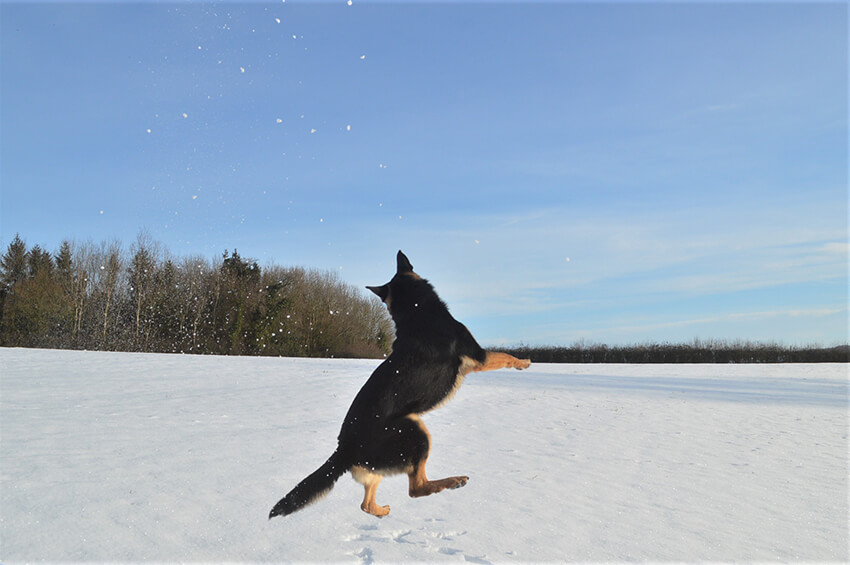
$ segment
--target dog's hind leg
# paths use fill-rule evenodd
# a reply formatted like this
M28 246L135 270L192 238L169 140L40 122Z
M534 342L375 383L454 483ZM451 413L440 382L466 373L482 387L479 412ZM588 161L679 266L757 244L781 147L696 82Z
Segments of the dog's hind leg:
M469 479L467 476L458 476L435 480L429 480L426 475L425 470L425 461L422 461L409 475L409 495L412 497L419 497L426 496L448 489L456 489L466 485Z
M389 506L381 506L376 503L376 494L377 488L383 477L379 474L370 471L363 467L356 466L352 468L352 475L356 481L363 485L365 489L364 498L360 508L365 512L378 517L383 517L389 514L390 510Z
M459 476L436 480L429 480L426 475L425 467L427 462L428 452L426 451L423 457L416 461L412 469L408 474L409 478L409 495L412 497L420 497L430 495L446 489L455 489L464 486L470 478L466 476ZM415 423L426 437L428 446L430 449L430 435L422 420L413 414L407 417Z

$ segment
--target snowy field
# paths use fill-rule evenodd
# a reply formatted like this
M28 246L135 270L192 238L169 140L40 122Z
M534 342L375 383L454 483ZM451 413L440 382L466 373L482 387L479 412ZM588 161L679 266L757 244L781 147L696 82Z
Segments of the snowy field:
M349 402L378 361L183 356L0 349L0 562L46 561L183 562L327 561L349 563L414 562L692 561L848 561L848 365L535 365L525 372L505 371L471 375L451 403L424 417L433 438L429 477L469 474L468 486L421 499L408 499L406 477L388 477L378 490L378 503L391 505L391 515L380 520L359 511L362 488L345 475L327 498L297 514L268 521L271 505L328 457Z

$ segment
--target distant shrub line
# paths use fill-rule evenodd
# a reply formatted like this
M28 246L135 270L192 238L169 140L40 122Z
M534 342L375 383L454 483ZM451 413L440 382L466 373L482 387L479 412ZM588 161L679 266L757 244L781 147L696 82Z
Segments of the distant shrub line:
M698 340L689 343L653 343L618 346L578 343L571 346L544 346L540 347L520 345L515 347L499 349L510 354L540 363L631 363L635 364L650 363L793 363L850 362L850 345L827 348L816 346L786 346L781 344L746 341Z

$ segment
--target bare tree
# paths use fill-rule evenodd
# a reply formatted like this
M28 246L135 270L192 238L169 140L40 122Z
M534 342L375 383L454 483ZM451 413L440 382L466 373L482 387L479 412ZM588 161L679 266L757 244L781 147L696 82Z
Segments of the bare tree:
M120 291L119 282L123 272L125 261L122 255L121 244L117 239L106 242L102 242L99 248L90 258L90 272L92 273L93 289L98 298L100 309L101 329L100 343L104 346L108 345L107 341L110 319L116 317L113 306L116 300L116 296Z
M215 268L208 260L200 256L183 258L181 271L183 294L187 305L186 314L187 325L191 325L191 329L187 328L189 335L188 346L190 351L198 351L199 341L201 330L201 324L205 315L209 315L208 306L213 298L213 279Z
M80 244L70 243L72 259L70 267L69 294L73 303L74 319L72 331L72 337L76 342L80 337L86 308L89 300L91 283L90 270L92 263L92 258L95 252L94 245L90 242Z
M161 253L159 244L155 242L148 231L143 230L139 232L136 240L130 249L131 257L128 271L129 281L129 290L132 297L134 308L134 334L136 342L142 349L146 349L149 334L148 327L149 317L144 315L150 302L155 280L155 272Z

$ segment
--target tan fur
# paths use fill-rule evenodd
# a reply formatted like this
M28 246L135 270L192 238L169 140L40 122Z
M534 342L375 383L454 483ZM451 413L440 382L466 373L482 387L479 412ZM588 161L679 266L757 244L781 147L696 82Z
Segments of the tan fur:
M354 480L364 486L365 489L363 502L361 504L361 510L375 516L380 517L386 516L390 511L390 507L378 505L376 501L376 493L378 485L384 477L396 474L409 474L414 471L410 466L393 470L382 469L380 474L364 467L358 465L351 468L351 473Z
M352 475L356 481L364 485L365 489L364 498L361 504L361 510L375 516L380 517L386 516L390 511L390 506L379 506L376 501L376 490L384 475L373 473L363 467L356 466L351 469Z
M519 370L525 369L529 367L531 363L529 359L520 359L505 353L487 351L486 358L484 364L479 364L471 371L480 372L494 370L505 368L513 368Z

